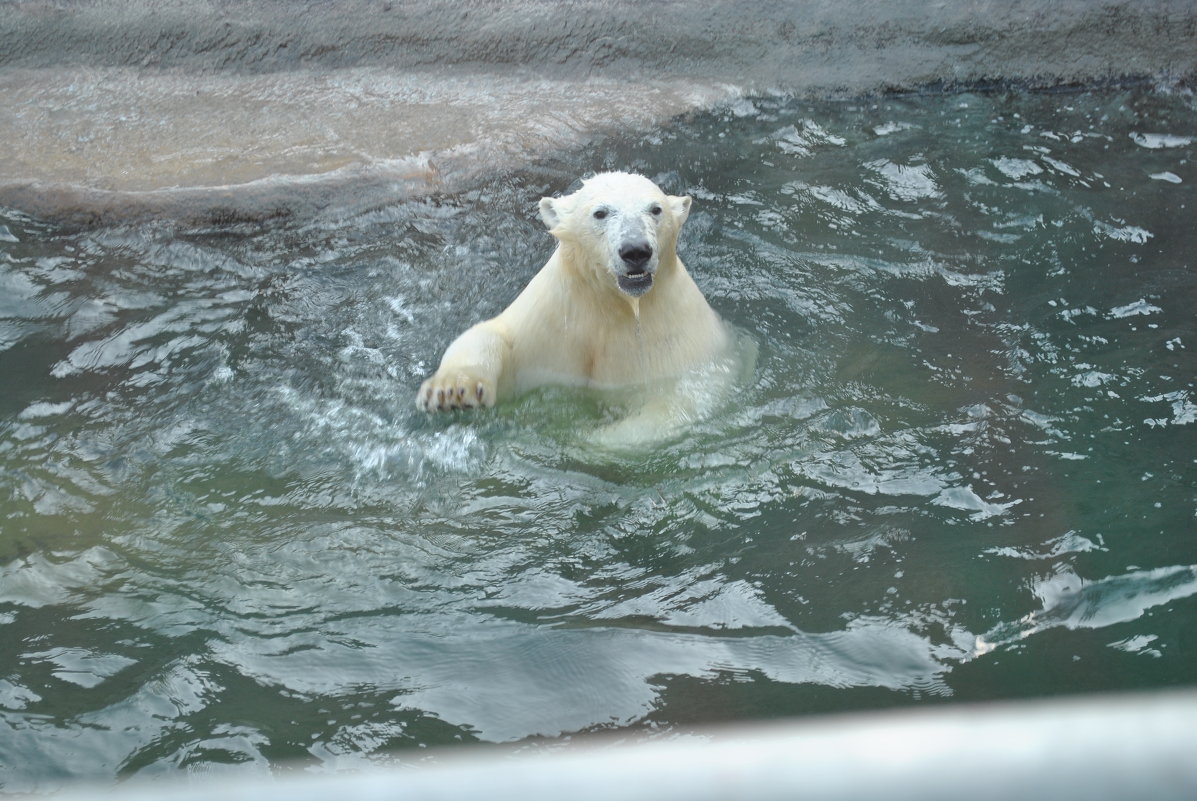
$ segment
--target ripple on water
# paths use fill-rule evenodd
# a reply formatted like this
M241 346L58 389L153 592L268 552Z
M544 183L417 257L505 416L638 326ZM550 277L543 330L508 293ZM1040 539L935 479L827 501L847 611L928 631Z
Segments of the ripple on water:
M647 138L611 138L545 172L519 174L463 195L391 206L300 228L182 230L164 225L61 232L10 214L0 224L0 370L12 378L0 398L0 638L0 765L5 788L45 789L53 776L268 769L289 760L338 767L468 740L509 741L601 729L674 730L699 722L915 703L930 695L973 699L1186 683L1194 647L1184 635L1196 592L1192 483L1197 424L1192 227L1175 211L1192 204L1193 99L1185 92L1147 90L1069 95L990 94L808 103L789 98L742 98L734 107L681 120ZM413 411L412 392L451 336L506 305L552 248L534 216L535 201L592 168L636 168L696 201L682 241L683 257L715 307L752 344L753 363L725 398L693 390L701 415L650 448L600 452L586 434L617 418L621 398L549 388L491 412L433 418Z

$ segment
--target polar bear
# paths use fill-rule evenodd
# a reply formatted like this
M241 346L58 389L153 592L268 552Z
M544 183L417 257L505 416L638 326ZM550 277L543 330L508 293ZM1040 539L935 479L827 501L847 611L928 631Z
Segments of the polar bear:
M558 242L556 251L513 302L500 315L470 327L447 347L437 371L420 386L416 401L419 409L434 411L488 407L544 384L582 385L602 389L658 384L679 377L715 359L728 348L729 334L676 254L677 238L691 208L691 197L667 195L646 177L622 172L595 174L570 195L540 200L539 215Z

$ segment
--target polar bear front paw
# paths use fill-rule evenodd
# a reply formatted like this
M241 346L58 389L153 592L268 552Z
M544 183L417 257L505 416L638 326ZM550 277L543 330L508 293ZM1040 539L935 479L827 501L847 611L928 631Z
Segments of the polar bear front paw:
M416 404L418 408L429 412L490 407L494 405L496 394L492 383L464 375L444 376L438 373L424 382L417 393Z

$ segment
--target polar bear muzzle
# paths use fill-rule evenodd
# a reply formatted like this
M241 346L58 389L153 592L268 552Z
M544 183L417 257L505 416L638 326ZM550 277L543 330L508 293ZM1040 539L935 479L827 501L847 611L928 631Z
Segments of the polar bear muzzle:
M619 250L619 256L625 270L617 276L617 282L620 289L627 294L637 298L652 289L653 279L651 262L653 255L652 244L646 241L624 243Z
M621 275L617 277L617 283L621 291L633 297L639 297L645 294L652 288L653 280L652 275L646 272L640 272Z

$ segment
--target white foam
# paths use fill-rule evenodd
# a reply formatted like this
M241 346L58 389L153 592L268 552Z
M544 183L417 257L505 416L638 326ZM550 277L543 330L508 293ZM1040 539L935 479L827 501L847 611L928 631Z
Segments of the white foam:
M1012 180L1019 181L1032 176L1042 174L1043 170L1036 162L1024 159L1001 157L990 161L1004 175Z
M1137 244L1143 244L1155 235L1140 227L1129 225L1118 227L1102 222L1097 222L1094 228L1095 232L1116 240L1129 242Z
M911 201L937 197L941 194L940 188L934 177L933 169L928 164L904 165L885 160L879 160L865 164L884 180L887 191L893 197L900 200Z
M1135 316L1145 316L1160 313L1164 311L1159 307L1147 302L1144 298L1132 303L1111 309L1108 316L1113 319L1120 319Z
M1152 418L1145 421L1153 427L1168 425L1185 425L1197 422L1197 404L1192 401L1184 389L1154 396L1140 397L1141 401L1152 403L1167 402L1171 404L1173 416L1170 420L1166 418Z
M1130 135L1132 140L1139 146L1150 149L1156 149L1186 147L1193 143L1193 137L1180 136L1165 134L1147 134L1135 132Z
M974 520L983 520L991 517L1003 515L1007 510L1022 501L1015 500L1005 503L992 503L983 499L969 487L950 487L945 489L934 498L933 502L937 505L971 513L970 518Z

